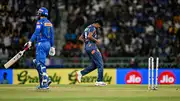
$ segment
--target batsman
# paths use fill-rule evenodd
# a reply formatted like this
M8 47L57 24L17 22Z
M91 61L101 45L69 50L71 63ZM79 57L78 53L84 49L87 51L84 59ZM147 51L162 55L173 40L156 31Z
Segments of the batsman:
M30 48L32 44L32 42L36 41L36 45L35 43L36 49L36 57L37 58L33 59L33 63L38 72L40 85L36 88L41 89L49 89L49 85L51 84L51 81L49 77L48 76L46 69L45 61L48 55L53 56L55 55L54 38L54 31L52 23L47 19L48 15L48 10L46 8L42 7L38 10L38 12L37 17L38 15L38 22L37 20L35 31L31 37L31 39L24 45Z
M102 56L97 46L100 42L98 38L97 37L97 28L99 28L103 26L103 24L102 20L97 20L95 21L87 27L85 29L83 33L79 38L79 40L83 41L85 44L85 50L89 57L91 61L91 65L87 67L81 71L78 71L76 74L76 78L78 82L81 82L81 78L87 74L91 72L97 68L98 70L98 78L95 84L97 86L104 86L108 85L104 82L103 81L103 73L104 69L103 64Z

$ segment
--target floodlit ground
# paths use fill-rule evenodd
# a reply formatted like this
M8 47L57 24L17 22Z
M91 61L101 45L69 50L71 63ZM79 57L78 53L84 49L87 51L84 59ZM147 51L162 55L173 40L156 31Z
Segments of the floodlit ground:
M93 85L54 85L48 90L36 90L34 85L0 85L0 101L180 101L180 85L175 85L159 86L158 90L154 91L148 91L147 89L147 85L109 85L105 87L96 87Z

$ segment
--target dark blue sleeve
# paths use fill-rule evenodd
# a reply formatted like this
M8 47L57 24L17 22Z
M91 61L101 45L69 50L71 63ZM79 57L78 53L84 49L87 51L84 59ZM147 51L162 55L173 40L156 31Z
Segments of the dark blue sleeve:
M52 48L54 45L54 29L52 25L51 30L51 35L50 42Z
M95 32L95 28L94 27L90 27L89 29L89 33L90 32L94 33Z
M34 41L36 38L38 34L40 34L41 29L42 25L41 22L38 21L36 24L36 27L34 32L32 36L31 37L30 41L33 42L34 42Z

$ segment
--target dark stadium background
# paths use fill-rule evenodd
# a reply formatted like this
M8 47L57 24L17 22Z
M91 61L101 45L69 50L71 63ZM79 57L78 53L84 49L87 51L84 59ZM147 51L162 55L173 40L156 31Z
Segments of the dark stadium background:
M55 29L55 35L56 57L50 57L47 61L48 68L67 68L86 67L89 63L88 58L84 51L82 42L77 40L79 36L83 31L83 29L89 22L99 18L103 19L104 23L104 27L98 31L98 36L101 40L101 45L99 46L102 53L105 65L105 68L117 68L132 67L136 68L141 67L147 67L148 57L152 56L156 57L160 57L160 67L179 68L180 56L179 52L180 48L179 40L180 38L180 0L0 0L0 68L3 68L3 64L23 48L24 43L28 41L34 30L35 26L37 10L41 7L46 7L49 11L49 19L53 22ZM34 46L11 68L32 68L32 60L34 57Z

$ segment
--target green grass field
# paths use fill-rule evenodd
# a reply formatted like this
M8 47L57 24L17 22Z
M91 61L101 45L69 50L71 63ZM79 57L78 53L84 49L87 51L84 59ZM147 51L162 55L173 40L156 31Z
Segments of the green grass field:
M0 101L180 101L180 85L159 86L158 90L154 91L148 91L147 89L147 85L109 85L105 87L96 87L93 85L52 85L50 89L45 91L43 90L37 90L36 91L35 86L29 85L0 85Z

